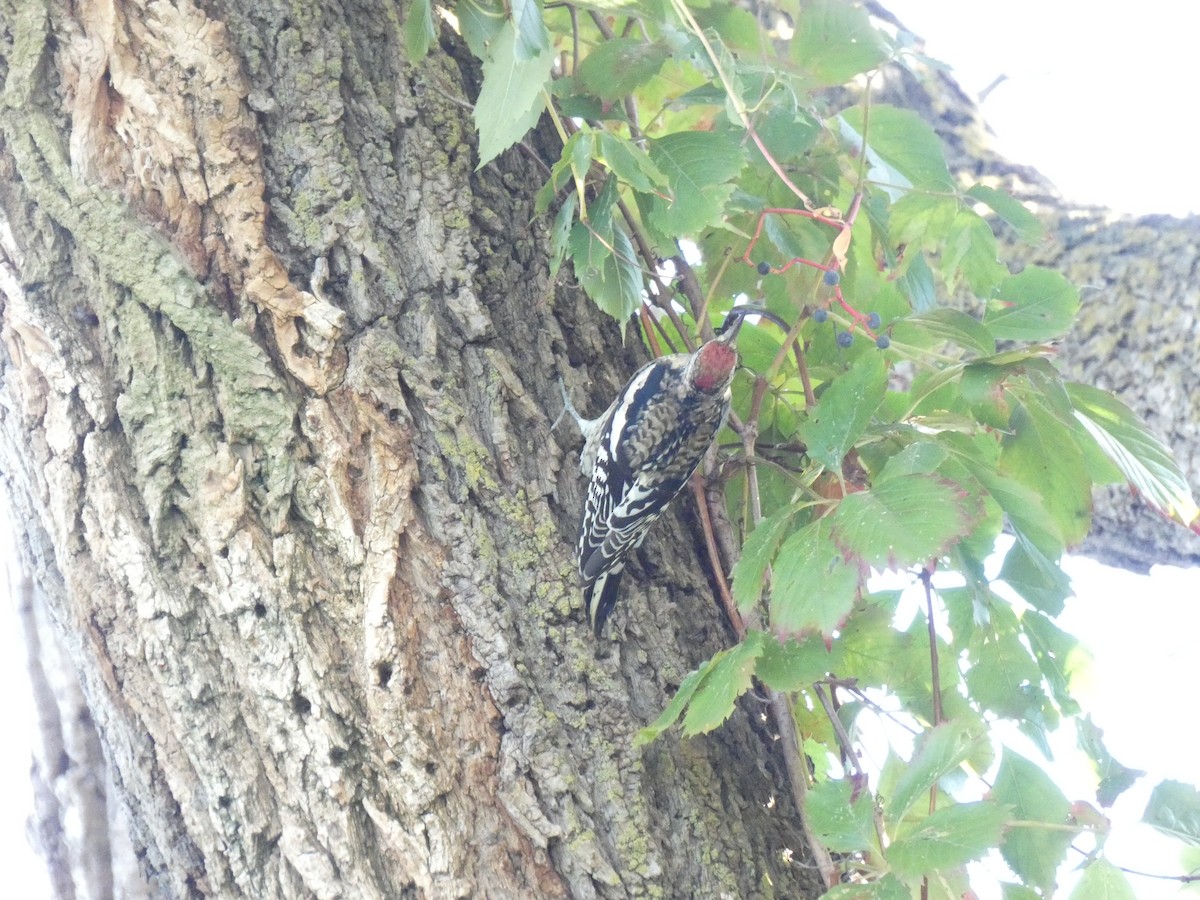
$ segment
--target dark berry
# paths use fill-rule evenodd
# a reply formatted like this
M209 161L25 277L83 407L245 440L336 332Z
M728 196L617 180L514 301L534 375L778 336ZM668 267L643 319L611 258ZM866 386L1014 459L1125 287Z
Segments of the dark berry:
M830 286L836 286L840 281L840 276L837 270L828 270L824 272L823 280L825 285Z
M887 349L890 345L890 339L885 335L881 335L876 338L875 345L880 349Z
M764 261L757 264L757 270L759 275L764 276L768 275L771 271L771 267L769 263Z
M868 314L866 321L867 326L873 330L879 328L881 324L881 318L877 312L872 312Z
M824 307L813 310L811 317L813 321L819 324L825 322L828 318L828 312Z
M853 335L848 331L839 331L836 336L836 341L839 347L844 349L850 347L853 342Z

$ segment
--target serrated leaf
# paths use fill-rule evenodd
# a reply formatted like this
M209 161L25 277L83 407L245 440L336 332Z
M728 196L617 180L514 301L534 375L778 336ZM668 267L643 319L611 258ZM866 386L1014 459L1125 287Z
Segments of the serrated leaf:
M838 657L828 648L820 637L814 636L799 640L780 641L773 636L768 636L764 644L763 654L759 657L755 674L768 688L782 692L798 691L824 676L836 666Z
M648 744L657 738L677 720L705 677L716 663L716 657L705 662L686 676L667 706L654 722L639 730L633 741L634 748Z
M461 0L454 6L454 12L459 24L460 32L472 53L481 60L488 60L491 46L503 29L511 30L503 0Z
M806 822L821 842L831 851L845 853L871 850L875 842L872 798L868 792L860 791L855 798L855 788L849 779L822 782L809 789L804 802Z
M926 343L915 335L909 336L908 331L913 330L936 340L951 342L980 356L987 356L995 353L995 340L986 327L972 316L959 310L947 307L940 307L904 318L897 323L893 334L897 341L908 343Z
M578 196L572 192L564 201L555 217L551 235L551 244L550 277L552 281L556 278L566 251L568 239L574 224L576 210L578 202Z
M1088 861L1079 880L1070 895L1070 900L1137 900L1136 895L1123 872L1102 857Z
M1079 309L1078 290L1060 273L1030 265L1018 274L1009 276L1001 282L995 299L989 302L983 323L996 338L1008 340L1039 341L1061 337L1073 324Z
M627 139L621 138L606 131L600 131L599 137L598 155L619 178L636 190L651 193L666 185L666 177L651 160L647 153Z
M1071 581L1055 560L1049 559L1030 541L1021 533L1007 554L998 577L1016 590L1018 594L1039 610L1055 615L1062 611L1065 599L1071 595Z
M509 0L513 26L517 35L515 53L516 59L529 60L549 50L549 36L543 21L542 10L537 0Z
M923 253L915 249L907 257L908 262L898 282L901 289L914 311L920 313L934 309L937 304L936 290L933 278L933 274L926 261Z
M886 390L887 374L883 358L879 353L869 352L859 356L849 370L832 381L822 394L817 405L800 428L809 456L833 473L840 473L842 460L857 439L861 436L883 399Z
M1021 625L1029 642L1031 649L1056 702L1066 715L1077 715L1080 709L1070 690L1070 682L1078 673L1086 672L1091 662L1091 657L1075 638L1060 629L1047 617L1037 612L1027 611L1021 616Z
M1069 823L1070 804L1059 788L1040 767L1010 749L1005 748L992 793L993 799L1012 808L1013 819L1028 823L1046 823L1054 828L1039 828L1035 824L1009 828L1000 849L1005 862L1028 885L1050 895L1053 891L1056 873L1075 835L1074 831L1060 829Z
M866 128L866 137L869 147L903 175L913 187L931 190L953 190L953 182L946 163L941 139L917 112L884 104L871 104L868 114L861 105L844 110L841 116L860 137ZM952 205L955 212L960 208L955 200Z
M543 89L548 82L554 55L548 51L526 59L516 56L516 33L511 26L500 29L491 43L488 56L483 65L483 82L474 110L474 121L479 134L479 169L522 138L537 122L544 108Z
M1017 232L1018 236L1027 243L1035 244L1045 236L1045 228L1039 219L1022 204L1006 192L980 184L976 184L966 192L968 196L986 205Z
M874 480L875 485L893 478L922 474L931 474L948 458L948 451L942 446L931 441L917 440L889 458L883 470Z
M916 802L927 794L944 776L953 771L974 752L978 744L986 741L986 735L976 730L973 722L951 720L926 731L917 740L913 757L898 779L886 801L886 818L890 826L897 824Z
M615 38L601 42L582 62L576 74L591 93L603 100L611 102L621 99L656 75L670 55L670 48L664 41L650 42L632 38Z
M732 571L732 594L740 612L745 613L756 605L761 596L763 578L779 544L792 520L791 510L785 509L759 522L744 543L741 554Z
M710 731L724 722L732 712L737 698L751 687L756 661L763 651L765 635L761 632L748 632L742 642L715 655L712 666L691 698L683 723L683 735L689 737Z
M835 0L817 0L806 4L797 22L790 49L793 60L812 77L815 86L838 86L859 73L875 68L888 58L890 51L882 35L873 25L865 9L857 5Z
M832 515L834 541L847 553L859 557L880 568L894 568L925 562L944 553L953 542L969 533L980 512L978 499L954 482L931 475L910 475L885 480L872 486L870 490L854 493L844 497Z
M1146 772L1129 768L1121 764L1111 755L1103 741L1103 732L1088 716L1076 722L1077 744L1090 759L1099 781L1096 797L1100 806L1106 808L1111 807L1120 794L1132 786Z
M770 620L773 630L779 634L793 634L812 629L825 635L833 631L850 611L857 594L859 574L856 567L848 563L844 554L832 540L828 519L820 519L789 535L780 548L775 561L770 603Z
M431 0L412 0L407 11L404 26L405 47L411 63L419 62L425 57L436 35L432 14Z
M1164 780L1155 787L1142 817L1142 821L1169 835L1192 845L1200 846L1200 792L1191 785L1172 780Z
M994 622L994 628L986 632L978 632L970 647L971 664L967 670L965 678L969 696L982 708L1008 718L1022 718L1028 711L1031 703L1037 703L1036 694L1040 692L1041 671L1016 632L1003 624Z
M1008 269L998 261L998 250L996 240L989 224L971 209L959 209L954 220L954 227L940 251L940 260L943 277L952 289L960 274L975 295L981 297L990 297L997 286L1008 277Z
M1008 809L993 802L981 801L940 808L895 839L885 852L889 868L902 878L918 878L940 870L950 869L980 858L999 843L1008 815Z
M1130 485L1148 502L1169 518L1187 527L1200 531L1200 510L1192 496L1188 482L1169 449L1148 429L1128 407L1109 393L1087 385L1070 383L1066 386L1076 417L1108 457L1119 469Z
M651 159L667 179L672 195L671 201L653 197L650 216L657 228L669 235L682 236L693 234L711 224L719 222L725 205L735 188L728 182L741 171L744 164L743 150L736 134L732 132L684 132L667 135L651 142L649 150Z
M643 283L632 242L624 227L611 221L611 217L598 216L589 223L577 222L572 228L568 241L568 251L571 257L576 275L585 291L597 306L624 326L641 302Z
M1050 413L1042 408L1023 404L1015 407L1010 423L1011 432L1003 438L999 469L1001 474L1012 478L1038 494L1067 545L1074 546L1083 540L1089 530L1092 508L1091 481L1086 473L1080 451L1070 431Z

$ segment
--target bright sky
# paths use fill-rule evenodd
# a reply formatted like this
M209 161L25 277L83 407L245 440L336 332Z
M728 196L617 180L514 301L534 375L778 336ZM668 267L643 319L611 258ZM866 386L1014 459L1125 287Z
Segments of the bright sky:
M1200 4L1179 0L1140 0L1135 4L1105 4L1081 0L883 0L886 6L925 40L928 54L950 64L967 92L978 93L1004 74L1008 78L991 92L981 107L997 138L998 149L1014 161L1033 166L1051 179L1068 199L1132 213L1200 214L1200 177L1195 152L1200 125L1195 113L1197 36L1200 32ZM1151 772L1119 801L1113 815L1121 823L1109 842L1110 858L1118 864L1165 872L1174 860L1152 839L1140 842L1138 821L1153 783L1168 777L1200 785L1200 759L1194 736L1169 729L1190 727L1191 709L1179 706L1196 680L1195 635L1200 634L1200 570L1156 569L1149 580L1080 559L1067 563L1078 597L1070 602L1061 624L1088 644L1097 661L1087 700L1114 756L1125 765ZM12 728L0 748L0 771L6 774L0 841L9 864L5 875L31 900L50 895L37 861L22 870L26 806L29 746L19 740L21 728ZM0 625L0 684L24 684L12 622ZM9 723L32 722L24 690L0 692L0 718ZM1140 900L1182 896L1176 887L1140 879L1133 885ZM1063 789L1072 799L1089 797L1093 786L1064 773Z
M1008 77L983 100L982 112L996 135L998 149L1012 160L1031 165L1051 179L1068 199L1135 214L1164 213L1181 216L1200 212L1200 176L1195 148L1200 137L1200 123L1195 114L1197 75L1196 39L1200 32L1200 4L1186 0L1143 0L1107 3L1079 0L881 0L910 30L926 39L927 54L950 64L963 87L975 97L1003 74Z

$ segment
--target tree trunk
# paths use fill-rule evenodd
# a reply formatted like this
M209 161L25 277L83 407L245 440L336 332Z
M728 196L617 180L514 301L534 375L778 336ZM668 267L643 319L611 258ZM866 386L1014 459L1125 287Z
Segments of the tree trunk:
M531 201L546 172L525 152L476 172L470 112L477 71L453 38L418 67L405 64L399 11L392 6L82 1L71 6L3 0L0 220L3 469L26 569L35 669L62 648L78 672L78 687L50 686L37 773L45 797L43 835L62 897L134 893L112 866L105 802L129 818L133 852L151 896L443 897L810 896L818 892L772 733L751 702L711 736L633 749L632 735L655 716L685 673L727 642L693 529L671 516L659 526L627 584L613 639L595 642L584 624L571 555L582 494L575 433L554 430L560 373L589 412L614 393L640 357L586 301L549 281L546 226ZM100 747L113 780L107 799Z

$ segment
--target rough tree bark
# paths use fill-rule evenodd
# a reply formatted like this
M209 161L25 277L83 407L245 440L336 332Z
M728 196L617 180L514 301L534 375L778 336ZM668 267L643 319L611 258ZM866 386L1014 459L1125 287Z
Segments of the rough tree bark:
M595 642L583 623L571 553L581 497L576 434L554 431L559 373L592 410L617 390L638 359L582 298L548 281L547 236L531 202L545 171L521 151L476 173L469 112L478 72L453 39L418 68L405 64L398 8L388 3L327 4L146 2L6 3L0 59L4 96L0 178L4 473L30 578L30 629L45 642L60 641L78 671L81 703L61 693L49 731L62 752L41 759L44 836L61 896L106 896L110 880L104 780L95 749L102 746L151 896L304 897L808 896L814 892L797 815L762 715L749 704L711 738L632 749L633 732L655 716L683 674L727 642L691 529L668 520L649 543L655 578L630 578L618 641ZM95 723L91 742L72 739L87 716Z
M438 897L815 896L797 816L768 728L750 701L710 737L631 750L631 734L655 715L683 674L726 642L687 509L658 525L618 612L619 642L593 642L583 622L570 555L581 496L572 433L552 431L559 372L594 411L638 363L635 348L615 355L616 331L576 294L547 280L546 233L531 204L545 171L519 150L475 173L469 108L478 73L452 39L417 68L405 64L397 7L356 0L338 5L127 0L0 0L0 342L0 458L29 579L21 604L43 719L38 767L40 834L61 896ZM140 875L112 867L125 840ZM60 652L79 674L74 686L54 673Z

